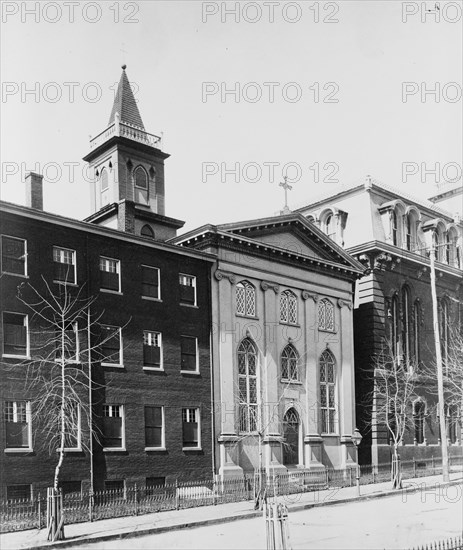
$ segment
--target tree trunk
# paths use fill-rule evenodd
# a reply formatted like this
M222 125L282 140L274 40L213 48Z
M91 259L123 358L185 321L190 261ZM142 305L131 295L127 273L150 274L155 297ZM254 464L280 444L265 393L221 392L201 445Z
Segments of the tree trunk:
M393 449L392 468L391 473L392 489L402 489L402 479L401 468L400 457L398 451L398 446L394 444Z

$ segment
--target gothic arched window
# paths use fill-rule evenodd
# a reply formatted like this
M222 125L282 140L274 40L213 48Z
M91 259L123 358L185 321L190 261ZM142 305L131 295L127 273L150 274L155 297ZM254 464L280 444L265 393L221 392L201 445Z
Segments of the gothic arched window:
M256 301L255 290L254 286L247 281L240 281L236 286L236 313L239 315L249 316L254 317L256 314Z
M297 299L294 293L289 290L286 290L281 293L280 298L280 321L284 323L295 324L297 323Z
M318 326L319 330L335 331L334 311L334 307L332 303L327 299L323 299L319 302L318 309Z
M255 346L251 339L245 338L240 344L237 351L238 363L239 399L239 431L248 433L257 431L258 405L257 368L257 355Z
M319 360L319 371L320 377L319 381L320 395L321 427L321 432L329 434L336 433L337 429L336 422L336 383L335 360L333 355L329 350L325 350L322 354Z
M403 286L401 295L402 303L402 339L401 337L402 345L402 353L405 361L410 361L410 329L411 325L410 320L411 315L410 292L408 286Z
M299 379L298 370L298 355L296 349L291 345L287 345L283 350L281 357L281 377L285 380L296 381Z
M145 170L142 166L137 166L134 171L133 177L134 183L134 198L135 202L147 205L148 203L148 178L147 174Z
M391 300L391 341L392 349L395 359L399 352L399 309L398 297L395 293Z
M150 225L146 224L142 227L141 232L141 234L142 236L154 239L155 235L153 230Z
M413 351L415 362L419 364L420 358L420 328L422 312L421 311L421 305L419 301L415 299L413 310Z

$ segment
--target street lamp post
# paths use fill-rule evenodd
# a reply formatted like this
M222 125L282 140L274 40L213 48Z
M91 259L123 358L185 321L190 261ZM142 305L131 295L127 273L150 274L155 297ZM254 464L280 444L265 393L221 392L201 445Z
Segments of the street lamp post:
M353 434L352 435L352 441L355 447L356 451L356 477L357 495L360 496L360 468L358 458L358 447L360 444L362 440L362 436L357 428L356 428Z

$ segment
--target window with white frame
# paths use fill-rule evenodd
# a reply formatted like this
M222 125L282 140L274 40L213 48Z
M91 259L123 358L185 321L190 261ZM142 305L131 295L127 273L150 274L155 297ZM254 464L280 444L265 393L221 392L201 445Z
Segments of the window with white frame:
M239 431L246 433L254 432L257 430L258 410L257 368L257 355L255 347L253 343L249 338L245 338L240 344L237 352L238 360L239 405Z
M144 406L145 426L145 448L150 449L157 449L165 447L164 436L164 408L159 406Z
M29 341L28 320L28 316L24 314L16 313L3 312L3 355L11 357L29 357Z
M54 246L53 249L54 273L54 281L63 282L74 284L76 283L76 254L74 250Z
M197 301L196 292L196 277L194 276L183 274L179 274L180 303L184 305L196 305L196 299Z
M297 324L297 297L291 290L286 290L281 293L280 298L280 322L284 323L293 324Z
M3 235L1 238L1 260L2 264L1 268L3 273L23 276L27 276L27 244L26 240L14 237Z
M188 372L198 372L198 346L196 337L186 336L181 336L181 371Z
M255 317L256 313L256 297L255 288L252 284L247 281L240 281L236 286L236 314L244 316Z
M199 408L182 408L182 420L183 448L200 448L200 413Z
M320 389L321 427L322 433L329 434L333 434L337 432L336 395L336 375L335 368L336 366L334 357L329 350L325 350L322 354L319 360L319 367L320 381L319 385Z
M73 322L63 327L57 328L55 334L55 341L56 351L55 355L57 361L61 361L63 357L66 362L79 362L79 342L78 321Z
M32 450L31 414L31 409L30 402L24 401L6 401L4 405L5 430L6 438L6 449L22 449Z
M335 327L334 307L332 302L327 299L321 299L318 305L318 326L319 330L334 331Z
M100 349L102 360L101 359L102 365L112 366L116 365L119 366L123 364L122 328L106 325L101 326L101 342Z
M290 344L283 349L281 356L281 375L283 380L294 381L298 381L299 378L298 373L298 355L296 349Z
M105 404L103 407L103 447L107 449L125 449L125 442L124 409L123 405L115 405Z
M120 261L116 259L113 259L105 257L100 257L100 289L113 291L116 292L121 292L120 275Z
M155 299L161 299L160 278L160 270L154 267L142 265L141 267L142 271L142 296Z
M140 203L146 205L149 203L148 198L148 176L145 170L142 166L137 166L134 171L134 177L133 175L134 183L134 198L135 202Z
M143 331L143 362L144 366L155 369L162 369L162 336L160 332L148 331Z

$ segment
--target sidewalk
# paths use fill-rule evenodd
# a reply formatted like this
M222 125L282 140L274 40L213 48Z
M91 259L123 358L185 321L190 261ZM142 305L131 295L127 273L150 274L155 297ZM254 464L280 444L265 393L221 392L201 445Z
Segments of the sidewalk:
M153 513L139 516L131 516L69 525L65 526L66 540L54 543L46 542L46 529L39 529L0 534L0 550L70 547L88 544L92 542L114 540L220 523L230 522L235 520L260 516L263 512L255 511L253 501L241 502ZM278 500L286 504L290 512L318 506L334 505L347 502L384 497L399 493L390 489L390 482L360 486L361 496L357 496L357 487L352 487L324 490L278 497ZM404 492L413 492L421 489L447 485L442 483L442 475L403 480ZM463 480L462 472L452 472L450 476L450 485L461 484Z

